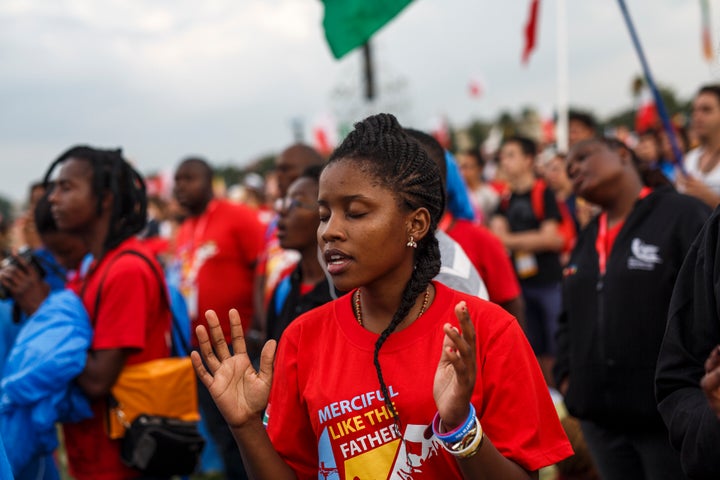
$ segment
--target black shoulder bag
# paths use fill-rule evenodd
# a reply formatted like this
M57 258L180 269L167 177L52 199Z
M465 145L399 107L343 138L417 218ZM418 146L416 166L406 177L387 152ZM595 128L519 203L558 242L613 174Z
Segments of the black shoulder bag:
M197 422L165 416L142 413L133 419L122 419L122 407L114 397L110 394L108 413L112 409L119 412L118 416L125 427L125 433L121 440L121 460L128 466L138 470L147 475L160 476L189 475L193 473L198 465L205 441L198 429ZM131 254L143 259L150 267L159 283L162 296L171 312L170 300L162 277L153 264L143 253L133 250L126 250L119 253L113 261L122 255ZM98 289L95 306L96 315L98 310L103 283L112 264L111 262L105 270ZM172 329L179 328L173 315Z

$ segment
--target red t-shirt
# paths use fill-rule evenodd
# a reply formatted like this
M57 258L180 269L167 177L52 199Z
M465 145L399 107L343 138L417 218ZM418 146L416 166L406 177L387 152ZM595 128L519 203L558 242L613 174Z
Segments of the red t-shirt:
M234 204L224 200L212 200L202 215L186 219L180 227L176 242L177 247L176 256L180 263L181 281L181 291L185 297L193 324L192 344L197 346L197 339L194 333L195 325L207 325L204 312L210 308L217 313L228 342L230 342L228 311L233 308L237 309L242 319L243 328L247 330L251 324L253 312L253 284L255 264L263 245L263 227L252 209L244 205Z
M161 295L160 282L144 260L134 255L127 254L117 257L123 250L135 250L141 252L154 263L158 273L162 272L153 255L140 241L133 238L125 241L104 256L98 264L92 266L83 283L77 281L70 286L82 299L92 321L94 331L92 345L92 350L122 349L126 348L134 350L127 358L126 365L139 363L169 356L171 315L165 298ZM120 447L119 440L110 440L105 430L106 402L101 400L92 403L94 417L81 422L65 424L64 429L70 472L76 479L116 480L137 477L139 473L124 466L119 457ZM95 304L101 282L99 310L95 313Z
M558 418L533 352L516 320L495 304L450 289L435 281L436 296L426 313L406 328L389 336L379 355L383 374L402 426L404 443L398 438L380 392L373 360L374 345L379 336L359 326L354 316L349 295L310 311L292 322L284 333L275 362L275 373L267 414L267 430L274 447L301 479L317 479L320 472L342 479L366 478L379 479L391 478L438 479L462 478L456 460L442 448L429 427L437 410L433 397L433 382L442 349L445 321L458 325L453 308L461 300L466 301L477 332L477 379L472 401L487 437L503 455L529 470L536 470L570 456L572 451Z
M512 300L520 295L520 286L512 264L501 241L486 228L475 224L467 220L454 219L446 231L463 249L485 283L488 291L490 301L499 304Z

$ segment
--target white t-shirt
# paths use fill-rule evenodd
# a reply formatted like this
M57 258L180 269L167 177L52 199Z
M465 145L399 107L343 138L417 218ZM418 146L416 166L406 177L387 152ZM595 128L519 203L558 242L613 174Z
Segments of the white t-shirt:
M720 163L717 164L711 171L704 175L700 170L699 166L700 158L704 151L703 147L697 147L686 154L683 162L686 172L693 177L700 180L716 193L720 195Z
M439 273L434 279L456 290L476 296L485 300L489 300L489 295L485 283L461 246L453 239L442 230L437 230L435 233L438 240L441 257L441 269Z

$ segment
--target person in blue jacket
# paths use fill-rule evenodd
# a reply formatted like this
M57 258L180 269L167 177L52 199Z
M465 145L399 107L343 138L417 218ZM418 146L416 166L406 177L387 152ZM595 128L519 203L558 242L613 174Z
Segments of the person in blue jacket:
M2 437L0 437L0 477L4 480L13 480L13 476L10 465L8 460L3 442Z
M63 288L67 268L77 266L86 252L84 244L74 235L57 231L47 201L41 200L34 211L38 231L45 246L42 250L33 252L32 258L15 256L0 271L0 282L8 298L4 305L2 321L4 332L16 335L5 355L0 384L0 435L5 441L23 447L9 449L6 454L16 479L55 479L60 478L51 454L58 445L55 422L78 420L92 415L86 397L70 382L83 369L92 334L88 317L82 304L75 294Z

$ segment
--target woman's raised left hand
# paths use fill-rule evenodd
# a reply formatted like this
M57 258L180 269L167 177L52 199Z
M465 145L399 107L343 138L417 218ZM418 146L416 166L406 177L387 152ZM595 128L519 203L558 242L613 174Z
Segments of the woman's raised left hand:
M464 423L469 413L469 408L472 394L475 384L477 371L476 350L476 333L465 302L459 302L455 307L455 314L459 322L461 332L449 323L444 324L443 329L445 334L443 342L441 357L435 375L433 389L434 399L442 422L445 429L450 430Z

